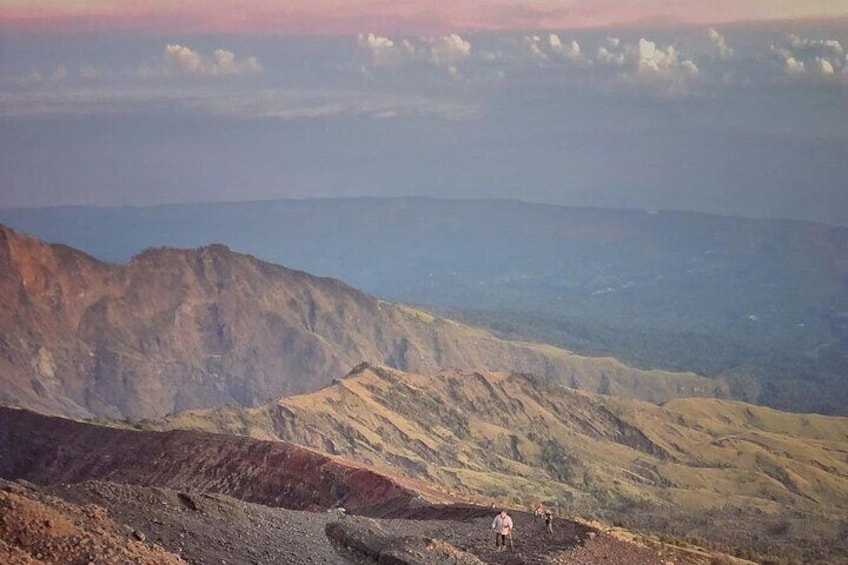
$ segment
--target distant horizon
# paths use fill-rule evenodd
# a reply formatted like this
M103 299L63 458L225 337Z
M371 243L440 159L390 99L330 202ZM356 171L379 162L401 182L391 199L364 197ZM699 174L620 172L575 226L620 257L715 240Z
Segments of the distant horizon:
M564 208L579 210L638 213L648 215L671 214L683 214L729 218L744 220L785 222L811 224L820 224L836 228L848 228L848 224L836 224L814 220L799 219L787 217L762 217L710 212L682 209L605 207L585 205L574 205L552 202L527 200L511 197L462 197L423 195L376 195L280 197L274 198L171 202L151 204L82 204L0 207L0 212L64 210L87 209L105 210L110 209L123 210L202 206L218 206L283 202L317 202L387 200L421 201L478 203L495 202L534 206ZM0 223L6 225L1 217Z

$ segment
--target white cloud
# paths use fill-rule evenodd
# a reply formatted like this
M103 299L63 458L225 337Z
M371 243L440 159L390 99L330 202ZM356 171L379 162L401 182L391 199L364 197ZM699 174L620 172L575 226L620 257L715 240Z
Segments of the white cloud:
M235 56L231 51L219 49L213 53L213 63L209 68L210 74L221 74L226 75L230 74L255 73L262 71L262 67L255 56L250 56L241 61L236 60Z
M796 34L789 34L784 45L772 45L770 51L781 63L786 74L798 76L804 74L824 76L832 76L841 70L845 72L848 62L843 56L845 50L839 41L835 39L810 39L801 37Z
M148 89L106 90L87 88L67 91L43 90L38 92L0 93L0 118L15 118L39 116L118 114L137 114L141 112L175 111L222 118L245 120L297 120L344 115L384 119L423 116L452 121L474 120L481 116L480 110L477 106L424 97L329 90L310 91L275 89L255 89L223 93L218 89L203 88L199 89Z
M193 74L200 74L203 68L203 64L200 55L191 49L177 44L170 44L166 46L164 54L166 65L176 73L186 72Z
M209 95L193 99L188 103L199 111L227 117L246 119L271 119L288 120L340 115L352 115L384 119L408 116L427 116L452 121L476 119L480 116L479 108L468 105L423 97L355 92L321 91L294 91L271 89L229 96Z
M839 41L834 39L835 40L826 40L822 43L826 50L830 50L833 54L838 55L843 54L844 50Z
M523 41L527 49L518 60L525 60L529 51L530 58L540 64L550 61L561 61L584 64L589 63L589 59L583 56L581 46L576 40L572 40L566 43L555 33L549 33L546 38L536 35L524 36Z
M669 45L665 47L657 47L656 43L643 38L641 38L638 43L635 52L637 57L636 62L637 68L641 71L646 71L656 73L671 73L679 70L689 74L698 74L698 69L696 64L690 59L686 58L679 54L673 45Z
M569 45L565 50L566 57L575 59L580 57L582 53L582 50L579 43L576 40L572 40Z
M663 51L658 52L654 42L641 38L637 45L637 63L640 68L648 68L654 70L659 70L659 64L664 62L666 58Z
M441 69L453 76L459 76L459 65L471 55L471 43L457 34L438 36L422 40L415 43L409 39L397 40L371 33L365 34L359 33L356 42L358 48L368 53L372 67L399 67L412 64L425 65Z
M547 60L547 54L543 50L541 44L541 37L537 35L533 35L524 37L524 41L528 48L531 56L533 59L542 60Z
M680 65L682 70L687 73L691 75L695 75L699 73L699 69L697 65L691 60L685 58Z
M716 47L718 58L722 60L727 60L731 58L734 50L727 45L725 37L712 27L707 30L707 35L711 42Z
M799 61L793 57L790 56L785 59L785 68L786 72L790 74L794 74L803 73L805 70L805 66L803 62Z
M549 35L548 42L552 52L568 60L575 61L583 60L581 46L576 40L572 40L567 44L562 43L562 42L558 35L551 33Z
M695 60L679 51L675 45L664 45L643 37L632 43L622 41L617 38L608 38L596 49L594 61L601 68L615 68L615 78L617 83L647 94L658 95L666 97L678 97L689 92L694 78L701 76L701 71Z
M816 58L811 66L812 69L824 75L833 75L835 71L832 63L826 59L820 58Z
M215 50L211 57L206 57L188 47L178 44L168 44L164 51L165 73L169 75L212 76L249 74L261 72L263 67L255 57L251 56L241 60L237 59L234 53L228 50L220 49ZM155 70L144 68L140 74L145 75L157 74Z
M844 52L843 48L838 40L832 39L819 40L802 38L796 34L789 34L788 39L793 49L800 50L805 50L819 55L826 56L834 55L839 56Z
M430 63L436 66L445 66L449 68L468 56L471 52L471 44L456 33L445 36L437 37L431 40L428 59Z
M357 42L358 46L369 49L373 51L378 51L394 48L394 41L387 37L378 36L373 33L364 34L360 32L357 37Z
M411 61L414 57L416 53L416 49L409 40L403 40L397 44L392 39L372 33L364 34L360 33L357 37L357 46L361 49L368 51L370 56L372 65L376 67L385 67L394 66Z
M621 67L625 65L625 57L623 52L614 52L604 46L600 46L597 50L596 55L596 61L602 64Z
M625 44L614 38L607 38L606 44L599 47L596 53L596 61L604 65L624 68L634 73L648 77L670 77L674 75L696 75L700 72L697 64L691 59L679 53L674 45L662 46L653 41L643 38L631 45Z

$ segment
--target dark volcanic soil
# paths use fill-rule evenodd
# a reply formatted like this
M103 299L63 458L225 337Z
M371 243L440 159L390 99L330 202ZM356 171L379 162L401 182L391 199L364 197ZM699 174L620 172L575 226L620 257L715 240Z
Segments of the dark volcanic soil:
M155 544L193 564L264 564L451 563L473 565L481 563L508 564L662 564L656 552L621 541L577 523L559 519L553 534L547 534L541 524L525 513L513 513L516 524L513 550L496 552L490 526L495 511L487 508L464 506L432 507L416 511L420 519L374 519L358 516L341 517L337 511L309 512L265 507L217 494L190 494L162 488L130 486L101 482L88 482L77 485L56 485L35 490L20 484L11 485L17 493L28 492L31 498L55 496L89 509L100 506L115 522L127 525L122 531L127 540L142 538L148 544ZM403 561L377 560L343 547L335 547L324 531L330 522L339 522L357 536L372 535L384 544L384 555L390 547ZM100 556L95 563L121 563L121 558L111 559ZM29 555L32 548L20 543L14 550ZM4 510L6 521L16 517Z

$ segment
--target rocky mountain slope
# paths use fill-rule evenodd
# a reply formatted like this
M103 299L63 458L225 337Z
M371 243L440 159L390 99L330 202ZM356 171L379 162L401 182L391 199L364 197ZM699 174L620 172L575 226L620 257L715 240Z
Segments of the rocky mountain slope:
M527 512L513 511L516 527L512 549L497 553L489 527L495 511L489 507L464 503L435 505L384 476L280 443L200 433L156 433L109 428L48 417L21 410L0 409L0 478L0 545L0 559L12 565L51 563L139 563L316 564L479 565L483 563L518 565L617 563L621 565L714 564L715 554L695 548L671 545L645 538L640 541L617 530L557 517L551 534ZM341 503L350 511L344 516L335 508Z
M541 498L569 513L600 516L639 529L686 537L704 538L720 544L810 562L832 560L847 553L844 517L848 512L848 419L787 413L731 401L712 399L681 399L658 405L573 390L530 375L448 370L429 377L385 368L362 365L348 376L315 393L289 398L250 410L222 409L179 414L168 421L166 427L221 431L264 438L279 438L438 484L450 492L487 497L510 497L517 505Z
M86 207L0 210L0 220L34 235L75 246L101 259L123 262L143 249L160 245L194 247L217 241L265 260L345 281L362 290L395 301L450 309L449 316L472 325L489 327L512 339L539 340L587 355L609 355L641 367L684 370L738 381L735 394L741 399L793 411L848 415L848 227L779 220L738 218L685 212L587 209L499 200L451 200L424 198L333 198L109 208Z
M247 407L282 396L316 390L363 361L431 374L444 367L475 367L532 372L578 388L657 401L682 396L728 395L726 384L687 373L636 370L609 358L585 358L552 347L501 340L484 331L436 317L420 310L375 299L333 279L320 278L260 261L215 244L198 250L155 249L144 252L124 266L107 265L69 247L48 244L0 226L0 402L57 414L137 419L160 416L185 409L233 404Z

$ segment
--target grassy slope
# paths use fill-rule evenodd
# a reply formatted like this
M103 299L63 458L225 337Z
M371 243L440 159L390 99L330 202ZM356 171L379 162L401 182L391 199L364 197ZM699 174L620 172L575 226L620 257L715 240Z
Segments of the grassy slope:
M736 402L712 399L674 400L663 406L575 391L532 376L446 371L431 377L364 366L324 390L246 411L231 409L180 414L168 426L207 429L267 438L279 437L389 470L432 481L449 491L524 504L543 498L567 513L598 516L636 528L710 540L806 560L827 558L846 553L843 516L848 515L848 419L786 413Z

